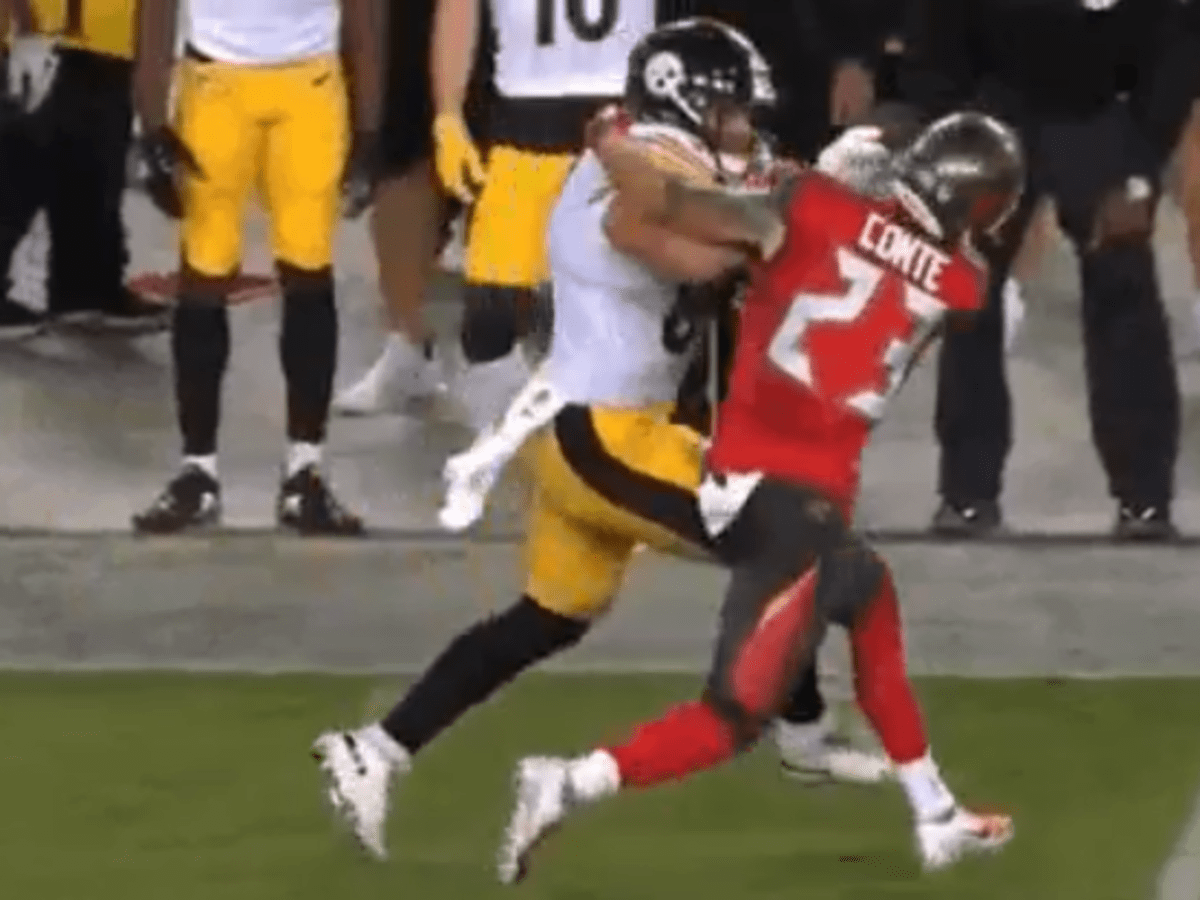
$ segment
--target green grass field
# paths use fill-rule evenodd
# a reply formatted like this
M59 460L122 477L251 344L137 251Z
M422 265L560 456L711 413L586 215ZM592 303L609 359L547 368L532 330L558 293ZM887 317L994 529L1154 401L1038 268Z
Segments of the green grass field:
M927 878L916 873L906 813L898 788L802 787L782 778L765 749L723 770L658 792L622 797L586 816L555 838L528 884L505 890L493 884L491 860L509 805L508 774L515 759L527 751L579 751L696 689L694 678L533 676L432 747L404 787L392 826L394 860L382 865L364 861L332 824L321 802L317 773L306 752L311 738L326 725L357 723L400 686L377 679L319 677L53 676L0 675L1 768L0 869L3 896L59 900L326 900L330 897L485 898L516 890L532 900L709 900L941 898L1048 900L1137 900L1148 896L1200 781L1199 682L979 682L931 679L920 684L936 746L949 780L964 797L1009 809L1017 816L1017 839L1002 855Z

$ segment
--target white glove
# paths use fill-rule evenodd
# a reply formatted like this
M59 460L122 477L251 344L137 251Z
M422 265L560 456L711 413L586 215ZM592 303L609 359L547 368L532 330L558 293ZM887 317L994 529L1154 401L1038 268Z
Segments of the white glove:
M441 526L448 531L461 532L482 518L488 496L506 465L517 453L527 438L554 418L568 402L539 371L534 373L496 425L479 436L468 449L450 458L443 468L444 500L438 515Z
M27 112L34 112L43 104L52 89L59 65L59 60L54 39L39 35L16 36L12 41L8 61L8 94Z
M856 189L866 188L890 158L890 152L882 142L883 131L875 126L856 126L847 129L818 155L815 168L819 171Z

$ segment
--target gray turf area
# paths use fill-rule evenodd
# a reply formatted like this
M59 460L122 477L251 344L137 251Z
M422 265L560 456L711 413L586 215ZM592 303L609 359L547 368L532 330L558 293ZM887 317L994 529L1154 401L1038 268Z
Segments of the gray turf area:
M0 610L0 663L19 668L167 668L275 670L412 671L426 662L454 633L476 617L512 603L520 592L519 556L509 544L397 539L360 542L299 541L263 535L144 542L122 537L8 539L0 545L0 576L6 591ZM996 676L1200 674L1200 609L1193 577L1193 550L1084 547L977 546L884 544L901 588L912 664L918 673ZM711 567L640 555L618 608L562 665L569 668L702 669L705 663L724 574ZM844 641L835 634L825 663L835 673L846 672Z

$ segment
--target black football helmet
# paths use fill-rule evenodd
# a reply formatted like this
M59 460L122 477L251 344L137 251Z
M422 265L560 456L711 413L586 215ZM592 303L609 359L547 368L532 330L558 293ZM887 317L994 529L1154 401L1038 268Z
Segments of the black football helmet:
M1025 186L1026 166L1020 139L1013 130L995 118L976 112L965 111L951 114L935 121L922 130L907 148L895 157L894 191L897 198L923 229L946 244L953 244L969 233L977 235L991 234L1001 227L1016 208Z
M719 22L708 19L689 19L658 28L640 41L629 54L625 104L635 119L672 125L709 140L709 112L719 106L751 109L756 97L756 76L754 58L758 53L744 36Z

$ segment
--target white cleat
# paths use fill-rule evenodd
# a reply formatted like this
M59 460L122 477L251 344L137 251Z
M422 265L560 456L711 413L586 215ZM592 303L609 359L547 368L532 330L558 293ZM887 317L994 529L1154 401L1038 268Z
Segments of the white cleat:
M355 382L337 394L332 404L334 413L345 416L373 416L387 414L399 410L407 400L429 398L446 390L441 362L435 350L433 358L427 359L409 345L393 338L374 365Z
M940 819L918 823L916 827L917 845L925 871L939 870L954 864L966 855L997 851L1015 835L1011 816L999 814L983 814L956 807Z
M887 756L858 748L824 724L800 725L779 721L775 727L775 742L784 774L797 780L813 782L834 781L862 784L877 784L894 778L894 769Z
M531 856L543 840L557 828L578 801L574 794L570 778L570 762L564 758L546 757L527 757L519 762L514 777L515 807L507 828L497 859L497 873L501 884L518 884L528 873Z
M399 770L386 759L384 755L356 732L336 731L323 733L312 745L312 754L325 777L327 799L336 815L348 828L362 848L376 860L387 859L386 830L391 782Z

